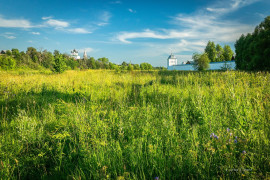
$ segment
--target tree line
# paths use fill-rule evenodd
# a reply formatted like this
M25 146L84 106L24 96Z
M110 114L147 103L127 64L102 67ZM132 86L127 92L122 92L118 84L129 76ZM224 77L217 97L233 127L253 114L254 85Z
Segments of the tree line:
M247 35L243 35L237 40L235 44L236 60L236 65L237 69L242 70L270 70L270 16L268 16L256 27L253 33L248 33Z
M21 52L17 49L8 50L0 55L0 68L6 70L17 68L23 68L40 69L44 68L51 69L52 71L60 73L66 70L83 69L100 69L123 70L151 70L155 68L151 64L147 63L136 64L126 63L125 61L120 65L114 64L116 63L109 62L109 59L105 57L96 59L93 57L81 59L76 60L67 54L61 54L57 49L52 53L46 50L39 51L33 47L28 47L26 52L22 51Z

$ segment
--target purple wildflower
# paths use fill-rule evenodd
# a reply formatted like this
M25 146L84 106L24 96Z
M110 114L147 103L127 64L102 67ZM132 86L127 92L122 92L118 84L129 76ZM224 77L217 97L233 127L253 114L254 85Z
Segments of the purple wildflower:
M210 138L214 137L215 135L213 132L210 136Z
M237 140L235 138L234 143L237 143Z
M236 139L239 137L235 136L235 140Z
M216 135L215 134L214 138L218 139L218 136Z
M230 133L230 136L232 136L232 133Z
M227 128L227 132L231 131L229 130L231 129Z
M155 177L155 180L159 180L159 177Z
M246 153L245 149L244 151L242 151L243 154L247 154Z
M229 139L229 142L231 142L231 139Z

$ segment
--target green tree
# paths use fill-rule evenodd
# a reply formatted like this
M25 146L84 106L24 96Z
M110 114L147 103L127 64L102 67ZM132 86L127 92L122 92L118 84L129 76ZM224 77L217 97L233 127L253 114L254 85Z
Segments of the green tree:
M42 54L42 60L43 58L42 65L43 66L46 68L50 68L51 70L53 67L54 61L54 57L52 53L47 51L48 50L44 50Z
M231 61L233 55L233 51L231 49L229 45L225 45L223 49L224 49L223 56L224 56L224 60L227 61Z
M6 53L6 55L11 56L12 54L13 53L9 50L7 50Z
M140 66L138 64L134 64L134 70L140 70Z
M243 35L236 41L235 46L236 58L235 56L236 67L237 69L246 70L270 70L270 16L268 16L253 30L255 31L251 34Z
M194 61L194 66L193 64L194 69L201 71L201 70L205 70L209 68L209 64L210 60L209 61L208 54L206 53L201 54L195 53L194 53L192 57L192 58Z
M216 62L219 62L224 61L224 56L223 55L224 51L222 47L218 44L216 46Z
M55 62L53 68L54 66L54 72L59 73L63 73L66 69L66 65L64 61L64 59L61 55L57 55L59 56L55 57Z
M75 60L72 58L64 58L67 60L65 62L67 67L70 69L74 69L73 70L77 68L79 66L79 62Z
M208 41L208 43L205 49L205 53L207 53L208 57L211 62L215 62L216 60L216 50L215 43L211 41Z
M60 52L58 50L54 50L54 53L53 53L55 57L60 55Z
M34 63L37 63L38 61L38 55L39 57L37 50L33 47L28 47L26 52L27 56L28 54L29 56Z
M128 71L133 71L133 66L130 62L127 68Z
M151 70L153 68L151 64L147 63L141 63L140 65L140 69L143 70Z

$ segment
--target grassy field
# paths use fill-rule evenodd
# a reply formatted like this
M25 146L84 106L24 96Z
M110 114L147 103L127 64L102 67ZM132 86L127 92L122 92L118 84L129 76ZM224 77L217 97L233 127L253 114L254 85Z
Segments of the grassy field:
M33 72L0 72L0 179L156 179L213 179L217 178L252 179L264 179L270 177L270 73L224 72L162 72L157 71L143 72L139 71L123 72L92 70L90 71L69 71L62 74L56 74Z

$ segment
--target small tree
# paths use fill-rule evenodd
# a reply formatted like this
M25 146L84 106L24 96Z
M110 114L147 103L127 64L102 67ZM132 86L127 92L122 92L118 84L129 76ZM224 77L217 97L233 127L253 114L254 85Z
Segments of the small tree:
M216 60L216 53L217 55L215 43L211 41L208 41L208 43L205 49L205 53L207 53L208 57L211 62L215 62Z
M220 62L224 60L224 55L223 57L224 52L223 48L218 44L216 46L216 62Z
M223 49L224 49L223 56L224 56L224 60L227 61L231 61L233 55L233 51L231 49L229 45L225 45Z
M195 53L194 53L192 57L193 61L194 59L194 63L193 67L197 70L202 71L200 70L205 70L209 68L209 64L210 60L209 61L208 54L206 53L201 54Z
M55 62L53 68L54 66L54 72L59 73L63 73L66 69L66 65L62 56L60 55L55 57Z

